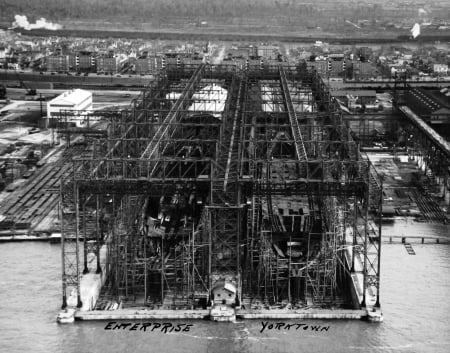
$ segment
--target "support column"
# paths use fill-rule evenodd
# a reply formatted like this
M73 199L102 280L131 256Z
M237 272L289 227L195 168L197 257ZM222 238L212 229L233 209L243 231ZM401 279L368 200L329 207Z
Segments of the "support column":
M357 206L358 207L357 203L358 201L356 196L354 196L354 212L353 231L353 235L352 250L351 273L355 272L355 248L357 244L357 228L358 210Z
M161 303L163 306L164 302L164 257L165 259L164 252L164 233L161 237Z
M60 200L59 205L60 221L61 243L61 248L62 270L62 304L61 309L65 309L67 306L67 299L66 295L67 285L66 271L65 254L65 235L64 228L63 205L62 201L63 199L62 182L60 182Z
M98 274L102 272L101 268L100 259L101 239L102 237L100 224L99 217L100 206L99 203L99 195L96 195L96 260L97 266L96 273Z
M79 260L79 190L76 182L74 180L74 189L75 199L74 201L75 205L76 223L75 230L76 240L75 238L76 244L76 270L77 286L76 284L77 290L77 307L82 307L81 295L80 288L80 281Z
M88 264L88 252L89 248L86 230L86 201L84 201L83 204L82 208L83 220L83 249L84 263L84 267L83 274L85 274L89 273Z
M382 233L382 214L383 192L383 182L384 176L383 174L380 178L380 189L379 212L379 217L378 222L379 220L378 235L378 249L377 272L377 293L375 307L380 308L380 292L381 270L381 255Z
M361 307L366 307L366 300L367 278L367 254L368 246L367 248L368 236L368 216L370 201L370 183L368 183L367 195L366 195L364 215L364 252L363 275L363 297L361 305ZM370 164L369 162L368 169L368 175L370 172Z

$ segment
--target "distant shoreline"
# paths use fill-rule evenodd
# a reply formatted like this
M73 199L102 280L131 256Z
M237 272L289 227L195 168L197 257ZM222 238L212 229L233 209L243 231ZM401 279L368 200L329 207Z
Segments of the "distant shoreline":
M442 35L434 34L423 35L413 40L409 35L401 35L379 38L381 37L351 37L343 35L329 36L331 35L310 36L289 34L249 33L229 33L217 32L205 33L205 31L157 30L140 31L124 30L119 31L115 30L104 30L88 29L84 30L64 28L59 30L53 30L39 29L27 30L20 28L14 28L13 31L24 35L45 37L50 36L73 37L96 38L117 38L140 39L154 40L155 39L178 40L196 40L249 41L267 41L300 42L313 43L316 41L323 41L332 44L382 43L419 42L423 43L441 41L446 42L450 41L450 34L444 34Z

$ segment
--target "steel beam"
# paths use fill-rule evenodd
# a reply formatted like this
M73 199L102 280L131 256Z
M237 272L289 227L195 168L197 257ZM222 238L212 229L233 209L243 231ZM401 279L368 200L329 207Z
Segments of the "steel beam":
M308 161L306 150L304 145L300 127L298 122L296 113L294 109L290 92L287 81L285 72L283 66L280 66L279 68L281 84L283 94L291 125L292 133L295 143L295 147L297 155L299 161Z
M195 86L200 80L203 74L205 64L201 64L195 71L181 95L173 106L169 113L166 117L164 121L160 126L158 130L147 147L141 155L141 159L151 159L154 155L158 147L160 142L166 135L170 127L173 122L177 122L180 118L180 111L186 109L186 102L189 102L195 92Z

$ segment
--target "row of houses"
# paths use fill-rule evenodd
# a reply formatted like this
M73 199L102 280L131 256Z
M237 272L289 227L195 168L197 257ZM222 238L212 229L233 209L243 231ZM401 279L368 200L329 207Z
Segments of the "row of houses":
M206 53L209 46L214 47L203 41L184 42L156 40L152 41L137 39L106 39L53 37L39 38L20 36L12 32L5 32L5 35L0 37L0 68L29 69L62 72L74 71L118 73L126 66L130 66L139 60L138 69L142 68L143 74L153 70L153 65L146 65L147 58L143 57L142 53L146 51L160 54L155 56L166 56L161 53L187 53L193 56Z
M117 55L111 52L107 53L100 53L85 51L81 51L75 54L66 55L58 54L45 57L43 66L49 71L82 71L105 72L110 72L114 73L119 72L121 68L127 60L127 57L123 55Z
M366 80L379 75L377 68L373 63L364 61L346 59L342 56L337 57L330 57L324 58L322 57L315 60L304 60L300 63L304 65L310 70L314 70L324 77L339 77L356 80Z
M266 44L262 45L257 45L250 44L246 45L232 45L228 50L226 56L227 60L239 59L258 58L263 58L267 60L275 60L279 58L281 54L279 46Z
M155 73L159 70L164 68L168 65L195 65L204 62L204 57L198 53L191 53L187 52L185 53L168 53L161 55L144 55L137 58L129 61L130 66L132 71L138 74L151 74Z
M197 64L203 62L203 56L196 53L192 54L188 53L172 53L153 55L144 54L138 57L131 57L116 55L112 53L104 53L100 54L93 52L81 52L71 55L52 55L45 58L44 66L47 71L55 71L59 72L76 71L111 73L118 73L126 67L132 72L139 74L150 74L154 73L168 65L173 64Z

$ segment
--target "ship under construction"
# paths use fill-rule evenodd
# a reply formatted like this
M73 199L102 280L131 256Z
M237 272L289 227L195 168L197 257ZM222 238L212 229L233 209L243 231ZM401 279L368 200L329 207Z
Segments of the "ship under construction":
M235 66L203 64L194 66L179 64L165 68L128 108L105 116L100 123L86 123L70 128L67 122L74 117L73 112L61 113L61 133L82 134L89 144L85 152L72 160L73 168L71 177L61 182L62 294L63 308L78 307L78 311L118 313L127 309L135 309L139 312L209 312L213 318L232 316L251 317L268 317L275 312L280 317L322 310L326 312L380 312L380 259L382 180L368 160L361 152L342 116L338 103L333 100L323 80L316 72L285 64L248 66L239 70Z

